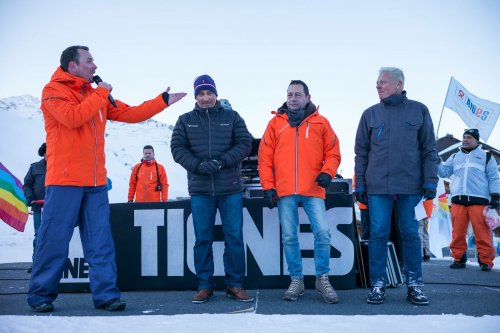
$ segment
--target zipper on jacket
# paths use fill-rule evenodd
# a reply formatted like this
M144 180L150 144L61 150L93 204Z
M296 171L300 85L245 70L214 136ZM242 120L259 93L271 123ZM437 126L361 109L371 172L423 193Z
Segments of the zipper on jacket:
M377 142L379 140L380 136L385 125L385 124L386 123L382 124L381 129L380 129L378 134L377 137Z
M297 194L298 182L298 145L299 131L299 127L305 122L307 122L308 125L307 124L306 136L307 138L307 136L309 125L308 119L312 117L314 114L314 113L310 115L305 119L298 125L296 127L296 140L295 159L295 194Z
M91 119L92 124L94 129L95 143L95 147L94 151L95 155L95 164L94 177L95 185L93 186L97 186L97 140L96 129L95 125L93 121L93 119Z
M207 107L206 112L208 119L209 137L209 156L210 160L212 158L211 153L211 122L208 109ZM214 183L214 179L213 174L211 174L211 178L212 184L211 182L212 187L212 191L214 197L215 196Z
M145 176L145 201L143 202L147 202L147 177L149 165L149 163L148 163Z
M310 123L308 121L307 123L306 136L306 140L308 138L308 134L309 128Z
M468 153L467 156L466 164L464 174L463 187L463 191L464 195L467 195L466 187L468 174L469 162L470 153Z

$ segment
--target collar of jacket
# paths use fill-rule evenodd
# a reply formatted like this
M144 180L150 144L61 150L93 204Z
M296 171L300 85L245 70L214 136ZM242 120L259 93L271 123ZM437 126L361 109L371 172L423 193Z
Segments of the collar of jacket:
M153 165L155 162L155 158L151 159L153 160L148 161L143 158L141 158L141 163L146 164Z
M73 90L79 91L84 85L86 89L92 89L90 82L87 80L70 74L70 73L66 72L59 66L51 78L51 82L57 82L63 84L67 86Z
M305 112L303 120L307 118L312 115L315 111L317 111L319 107L318 108L311 102L309 102L306 106ZM286 102L274 113L281 116L285 116L287 119L288 121L288 117L286 112L288 108Z
M218 100L216 104L214 107L208 108L208 112L211 114L216 114L225 108L221 105L219 101ZM195 101L195 106L193 110L198 112L202 115L205 115L207 108L200 108L198 104Z
M469 153L477 149L478 148L482 149L480 148L482 148L482 144L478 144L474 149L468 150L464 149L461 145L460 150L460 151L464 152L462 153L471 154Z
M406 102L407 98L406 95L406 91L403 90L401 94L394 95L386 98L380 101L386 106L394 106L396 107L401 105Z

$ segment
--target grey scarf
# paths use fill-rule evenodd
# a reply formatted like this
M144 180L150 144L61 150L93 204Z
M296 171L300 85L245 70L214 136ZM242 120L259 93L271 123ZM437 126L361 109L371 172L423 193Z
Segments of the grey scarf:
M304 117L305 113L305 108L304 108L297 110L292 110L289 108L288 107L287 112L288 117L291 127L294 127L300 124Z

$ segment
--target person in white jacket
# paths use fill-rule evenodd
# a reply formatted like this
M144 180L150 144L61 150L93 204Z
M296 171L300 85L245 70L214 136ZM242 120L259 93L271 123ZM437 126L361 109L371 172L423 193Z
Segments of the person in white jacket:
M439 176L445 178L453 177L450 187L451 196L452 234L452 240L450 247L454 261L450 268L466 268L466 254L467 246L466 235L470 219L474 231L476 244L479 254L479 262L482 271L490 271L493 266L494 253L495 249L492 245L490 228L485 221L484 208L488 206L493 209L499 207L500 197L500 183L497 163L491 155L482 149L479 143L479 131L475 129L465 129L462 144L458 153L451 155L445 163L440 163L438 168Z

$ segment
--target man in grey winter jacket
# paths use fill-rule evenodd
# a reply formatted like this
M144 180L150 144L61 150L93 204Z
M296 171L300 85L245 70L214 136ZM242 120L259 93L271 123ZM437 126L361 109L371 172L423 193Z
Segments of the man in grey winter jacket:
M418 306L430 304L422 289L421 246L418 229L419 224L414 217L414 208L423 197L427 200L433 199L436 195L438 159L433 124L427 107L421 103L408 99L404 90L404 74L400 69L391 67L380 68L376 87L381 102L373 105L364 112L359 123L355 144L355 153L356 195L357 201L369 206L371 224L369 246L369 263L371 290L367 302L371 304L382 304L385 298L387 251L387 244L390 231L391 215L395 196L398 204L399 220L403 244L403 259L408 289L407 299Z
M483 212L486 206L493 209L498 208L500 195L500 186L498 168L496 161L491 155L482 149L479 143L479 129L467 129L463 136L462 146L458 153L451 155L446 162L439 164L439 176L446 178L454 176L450 185L452 225L452 240L450 247L454 263L449 267L457 269L466 267L466 252L467 248L466 233L470 221L474 231L476 245L479 253L480 266L482 271L490 271L495 257L491 239L491 230L485 222L485 216Z

